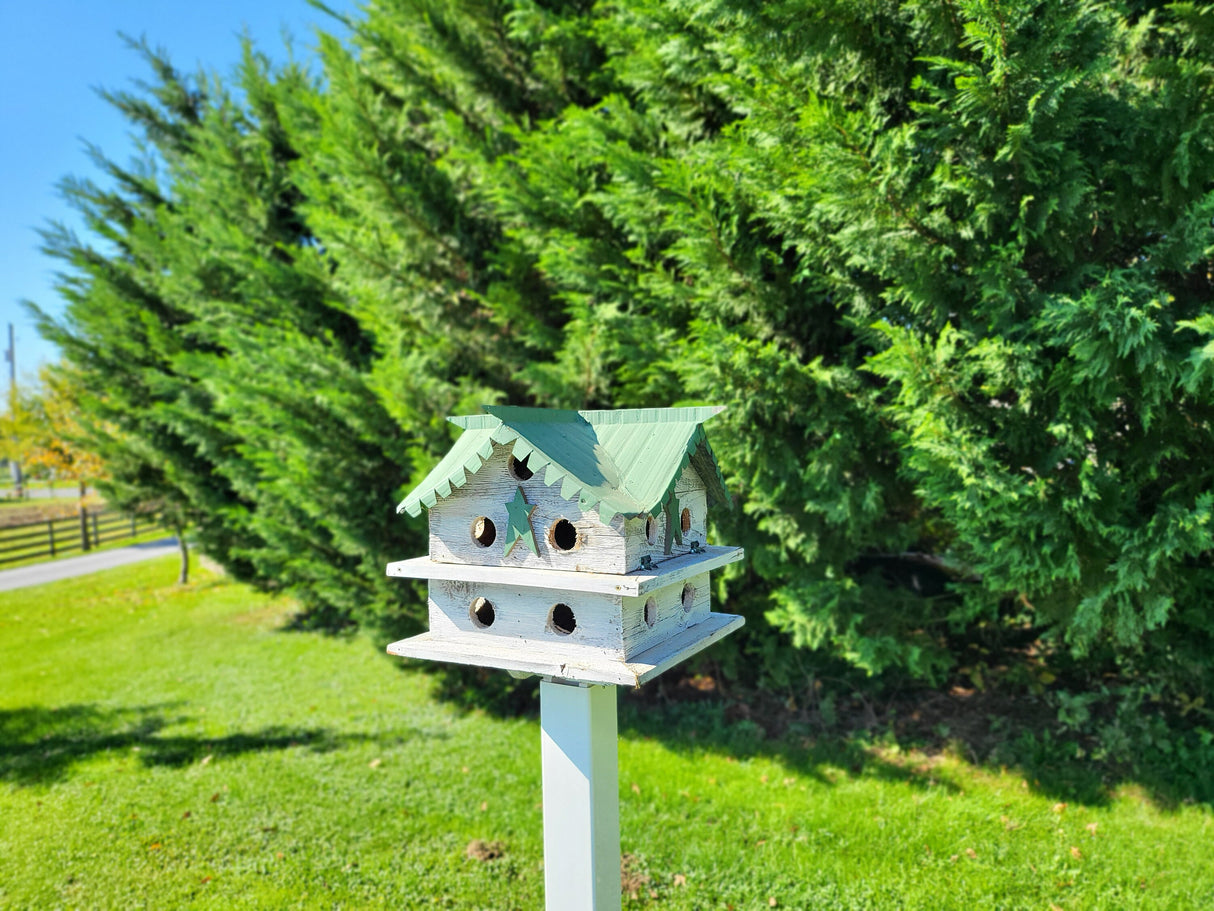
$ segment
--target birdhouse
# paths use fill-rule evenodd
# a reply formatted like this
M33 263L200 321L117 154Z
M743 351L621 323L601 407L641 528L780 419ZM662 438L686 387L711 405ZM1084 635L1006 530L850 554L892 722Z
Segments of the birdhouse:
M429 632L389 645L391 654L505 669L519 676L534 674L579 683L639 685L740 627L744 618L711 611L709 572L743 558L742 548L707 544L708 510L729 498L702 426L720 408L685 408L585 411L486 406L484 414L449 418L463 430L452 449L397 508L414 516L429 510L429 555L388 565L388 575L429 580Z

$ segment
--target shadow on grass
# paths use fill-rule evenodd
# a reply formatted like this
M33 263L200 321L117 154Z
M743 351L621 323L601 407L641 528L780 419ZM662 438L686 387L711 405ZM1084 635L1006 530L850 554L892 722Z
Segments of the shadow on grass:
M856 737L812 736L797 725L773 737L755 720L738 716L732 705L720 699L698 701L659 703L630 694L619 700L619 729L631 737L658 741L671 750L683 753L714 753L741 759L760 757L777 760L788 769L825 785L834 785L840 775L871 777L882 781L906 784L922 790L939 789L956 794L962 788L930 761L901 763L884 759L871 750L871 741Z
M971 695L925 691L893 698L876 712L866 703L864 712L845 713L828 726L809 712L790 712L769 694L749 692L726 699L716 696L697 702L633 692L621 699L620 727L633 735L656 739L675 750L720 752L740 757L759 755L778 759L792 769L828 784L834 776L822 774L824 768L844 768L851 774L932 787L959 788L932 759L950 753L990 772L1010 769L1022 775L1032 790L1054 800L1090 806L1107 805L1123 788L1130 788L1163 810L1197 802L1214 807L1214 750L1199 733L1177 729L1162 734L1160 724L1144 727L1138 736L1127 736L1119 759L1103 754L1099 742L1062 730L1045 702L1024 706L1023 697L994 693L974 702Z
M884 760L870 749L871 741L848 736L810 736L808 729L783 728L774 736L756 720L744 716L752 714L748 706L739 713L739 701L710 697L666 698L667 686L657 681L636 692L619 688L619 729L622 735L655 740L679 752L716 753L742 759L757 756L776 758L790 769L825 784L833 784L840 770L850 775L869 775L926 789L939 787L951 792L959 790L958 785L929 764L906 764ZM499 717L533 716L539 715L538 677L514 680L501 671L452 665L424 666L436 681L436 697L464 711L484 711Z
M940 690L922 690L892 701L890 730L899 742L930 750L948 749L981 767L1016 769L1036 791L1060 801L1097 805L1107 804L1118 792L1131 789L1163 810L1196 803L1214 806L1214 750L1209 732L1166 712L1166 706L1106 699L1102 705L1092 704L1092 716L1088 724L1072 728L1060 722L1056 694L1034 694L1011 685L993 686L982 692L958 686Z
M176 711L181 703L165 703L131 708L109 708L86 704L57 707L32 706L0 711L0 780L23 786L48 784L66 778L74 764L109 751L120 751L125 755L135 755L146 766L184 766L209 756L220 757L300 747L321 753L334 750L357 738L337 734L325 728L270 727L251 732L240 732L218 737L195 737L163 734L164 729L193 720Z
M1032 790L1056 801L1093 806L1107 805L1123 788L1132 788L1164 810L1190 802L1214 806L1214 746L1203 743L1199 732L1161 729L1159 720L1127 735L1118 758L1108 756L1091 738L1083 739L1059 727L1054 709L1025 693L919 690L898 693L879 702L870 694L839 695L828 723L819 711L788 710L785 696L738 688L725 695L701 692L687 684L694 679L674 673L637 691L620 692L620 733L655 740L676 751L716 753L740 758L763 756L777 759L791 769L828 785L840 771L928 788L958 788L935 759L947 753L993 773L1006 768L1022 775ZM436 681L435 695L449 705L499 716L538 715L537 679L513 680L502 672L438 664L429 669Z

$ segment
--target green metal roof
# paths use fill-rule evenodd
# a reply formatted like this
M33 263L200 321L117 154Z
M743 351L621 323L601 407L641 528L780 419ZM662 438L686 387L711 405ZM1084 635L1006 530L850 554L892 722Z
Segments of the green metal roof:
M690 464L704 482L712 502L727 502L728 494L701 425L724 409L717 407L571 411L536 408L484 406L485 414L448 418L465 430L448 453L399 506L397 511L416 515L466 484L492 454L494 444L511 445L515 459L528 458L528 467L549 486L559 483L562 497L576 500L585 511L598 507L601 519L607 524L618 514L637 516L653 513L668 500L683 469Z

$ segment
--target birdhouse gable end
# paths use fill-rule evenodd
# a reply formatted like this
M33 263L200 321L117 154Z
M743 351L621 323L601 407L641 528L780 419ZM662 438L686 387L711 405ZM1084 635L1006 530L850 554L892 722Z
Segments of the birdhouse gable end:
M449 420L464 429L449 452L397 508L414 516L469 484L469 479L483 471L498 447L508 447L512 459L549 487L558 486L563 499L576 500L583 511L597 510L603 524L609 525L617 515L634 518L652 514L667 503L689 464L695 469L711 502L726 502L729 496L701 425L721 410L714 407L581 411L485 406L486 414L454 417Z
M429 509L429 558L436 562L616 573L626 571L625 518L620 515L605 523L596 509L584 509L576 499L566 499L559 485L547 486L539 474L522 477L529 470L515 459L510 447L495 445L495 451L476 474Z

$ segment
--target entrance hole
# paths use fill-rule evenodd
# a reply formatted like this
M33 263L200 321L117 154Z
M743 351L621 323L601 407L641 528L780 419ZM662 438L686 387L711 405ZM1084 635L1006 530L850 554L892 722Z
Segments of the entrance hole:
M472 621L477 628L484 629L490 627L493 623L495 619L495 609L493 604L483 597L477 597L472 603L470 609L470 616Z
M564 603L558 603L551 609L549 617L549 627L555 632L561 635L569 635L576 629L577 623L572 609Z
M533 476L533 471L528 468L529 455L520 460L511 455L508 463L510 472L517 480L524 481L530 480Z
M550 531L550 541L559 551L570 551L577 545L577 531L573 524L563 517L553 524Z
M488 547L493 544L496 538L496 528L492 520L485 516L479 516L474 521L472 527L472 536L474 541L481 547Z
M685 612L689 612L693 608L696 591L694 586L687 582L683 587L681 595L681 601L682 607Z

